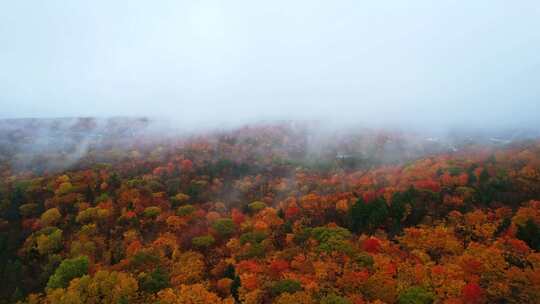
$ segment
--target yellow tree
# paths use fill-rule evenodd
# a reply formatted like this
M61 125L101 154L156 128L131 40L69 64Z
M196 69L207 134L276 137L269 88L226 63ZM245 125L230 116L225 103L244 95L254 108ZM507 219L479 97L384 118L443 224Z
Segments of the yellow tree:
M234 300L230 298L224 300L214 293L207 290L204 285L198 284L186 285L182 284L178 290L174 290L170 288L165 289L159 292L158 295L159 302L165 304L205 304L209 303L222 304L233 304Z
M80 278L73 279L66 289L61 288L52 290L47 296L47 302L53 304L106 304L129 303L136 298L138 287L138 281L129 274L118 272L111 272L102 270L97 272L93 277L86 275Z
M191 284L196 283L202 280L205 269L204 258L199 252L189 251L181 253L177 250L173 255L173 263L171 273L171 283L175 286L183 284Z

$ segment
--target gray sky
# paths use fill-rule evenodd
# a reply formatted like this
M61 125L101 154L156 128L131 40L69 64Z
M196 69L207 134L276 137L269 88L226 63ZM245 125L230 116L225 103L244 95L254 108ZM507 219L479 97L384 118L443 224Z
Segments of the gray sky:
M207 1L96 1L35 1L16 0L0 2L0 118L33 117L138 115L164 116L190 123L251 121L258 119L328 119L377 123L457 125L537 125L540 120L540 1L481 0L442 1L280 1Z

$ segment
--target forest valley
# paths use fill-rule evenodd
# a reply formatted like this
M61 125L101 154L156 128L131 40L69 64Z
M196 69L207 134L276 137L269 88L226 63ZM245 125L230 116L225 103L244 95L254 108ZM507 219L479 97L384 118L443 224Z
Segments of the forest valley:
M463 137L450 143L403 132L376 130L359 130L318 140L310 135L309 128L287 123L250 125L226 131L184 136L165 135L161 138L141 131L150 123L143 119L100 123L91 118L71 121L3 121L0 143L0 303L158 303L162 304L199 303L359 304L366 303L540 303L540 139L527 139L495 144ZM48 151L32 150L32 142L47 145Z

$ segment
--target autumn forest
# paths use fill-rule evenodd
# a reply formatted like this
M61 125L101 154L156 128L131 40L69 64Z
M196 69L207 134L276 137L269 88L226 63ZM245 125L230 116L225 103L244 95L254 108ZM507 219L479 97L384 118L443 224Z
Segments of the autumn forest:
M378 303L423 304L540 303L540 138L523 136L510 140L462 134L441 138L427 137L419 133L381 129L354 128L346 132L320 131L310 123L263 123L222 130L179 135L172 132L150 132L148 119L119 119L104 121L84 118L68 120L3 120L0 140L0 303L112 303L194 304L199 303L357 304Z

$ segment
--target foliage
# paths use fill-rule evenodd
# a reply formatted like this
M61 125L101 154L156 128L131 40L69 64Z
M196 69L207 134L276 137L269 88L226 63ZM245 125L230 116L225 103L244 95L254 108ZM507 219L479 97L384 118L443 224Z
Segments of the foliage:
M262 242L263 240L267 238L267 234L265 232L259 231L251 231L253 232L248 232L241 235L239 239L241 244L251 243L254 244Z
M204 236L196 237L192 239L192 245L198 248L205 249L211 246L215 243L215 238L210 235L206 235Z
M135 298L138 287L137 281L129 274L124 273L104 271L98 271L94 276L86 275L80 278L76 278L70 282L69 287L65 289L61 288L52 290L47 294L47 298L50 303L68 304L69 303L100 303L107 304L128 303Z
M283 293L277 297L275 303L278 304L313 304L314 302L312 298L309 294L310 293L303 292L299 291L301 292L290 293L286 293L288 292Z
M55 225L61 217L61 215L60 211L56 208L51 208L44 212L41 216L41 222L44 226L48 226Z
M270 290L273 295L278 295L284 293L294 293L303 289L300 283L300 282L293 280L287 279L276 282L272 285Z
M192 213L196 211L196 209L194 206L190 205L179 206L176 212L177 215L182 216L188 216L192 214Z
M159 303L168 304L199 304L214 303L218 304L225 303L214 293L210 292L201 284L195 284L191 285L181 285L177 292L171 289L167 289L163 290L158 293Z
M306 132L296 127L264 125L167 141L155 137L149 145L142 136L139 142L113 140L90 146L89 153L69 169L46 170L48 157L65 164L65 152L43 155L19 173L10 163L16 157L0 149L0 279L0 304L17 302L39 304L62 303L302 303L537 303L540 296L540 255L539 250L540 200L540 141L534 140L496 147L484 144L458 146L459 151L447 153L442 146L434 150L424 145L422 139L408 146L409 135L375 131L331 140L316 153L309 147ZM392 160L384 148L389 145L397 149L413 146L422 153ZM109 125L111 130L124 129L116 125Z
M36 245L38 252L42 255L44 255L56 252L62 248L62 237L63 231L57 228L51 229L43 229L39 231L36 235Z
M142 292L155 293L165 288L169 287L169 277L165 270L158 266L155 270L148 274L144 273L141 273L138 278L138 283Z
M540 226L535 223L531 218L523 225L519 226L516 234L517 238L526 242L529 246L535 250L540 251Z
M40 209L39 205L35 203L28 203L19 206L19 210L20 214L24 217L29 217L38 214Z
M348 252L350 253L352 249L346 241L352 237L351 233L347 229L340 227L316 227L311 230L311 236L319 242L318 249L325 252L339 251L347 253Z
M223 218L221 219L217 219L212 225L212 227L220 236L225 237L232 235L235 231L235 225L231 218Z
M357 233L362 232L369 232L381 226L386 220L388 216L388 207L383 198L378 198L370 202L365 202L361 199L358 199L356 203L352 206L349 212L350 216L351 223L351 227L352 231Z
M81 256L76 258L64 260L49 279L47 284L47 288L52 289L59 288L63 288L67 287L69 283L72 279L80 277L88 273L89 263L89 259L85 256Z
M156 206L151 206L153 207L148 207L144 209L143 215L148 218L154 218L158 216L161 212L161 208Z
M341 296L335 294L331 294L322 298L320 302L322 304L351 304L351 301Z
M106 209L97 207L91 207L84 210L80 211L75 220L79 223L88 223L100 220L107 218L110 214L110 211Z
M429 292L424 289L420 287L411 287L400 294L398 300L398 304L429 304L433 303L435 299L435 295L433 293Z
M256 212L265 208L266 206L267 205L263 202L259 201L257 201L250 203L248 206L251 212Z
M173 257L174 264L172 265L171 274L171 283L176 286L183 284L192 284L201 280L205 269L204 258L200 253L192 251L188 251L181 253L176 253Z

